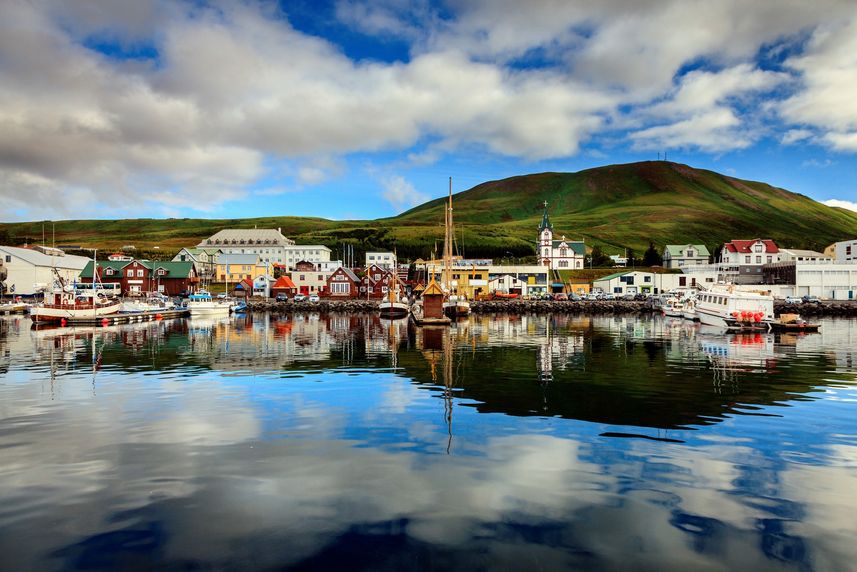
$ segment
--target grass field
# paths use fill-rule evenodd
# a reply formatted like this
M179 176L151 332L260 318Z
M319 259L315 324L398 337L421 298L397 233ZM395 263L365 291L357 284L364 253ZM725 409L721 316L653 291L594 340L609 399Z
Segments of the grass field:
M535 238L546 200L556 236L585 240L588 246L600 245L609 255L630 248L640 255L652 240L660 250L665 244L702 243L711 249L732 238L772 238L784 247L820 249L833 242L857 236L857 213L823 205L804 196L758 182L745 181L675 163L645 162L607 166L574 173L543 173L487 182L453 196L458 245L467 257L534 256ZM56 221L56 243L115 249L128 244L167 256L184 246L191 246L223 228L282 228L283 233L301 243L321 243L333 249L335 259L343 242L353 245L359 256L364 250L395 249L402 260L429 256L434 248L441 249L444 199L436 199L394 217L367 221L333 221L321 218L275 216L250 219L153 219ZM0 224L0 232L41 242L43 223L39 222ZM49 244L53 233L49 222L45 228Z

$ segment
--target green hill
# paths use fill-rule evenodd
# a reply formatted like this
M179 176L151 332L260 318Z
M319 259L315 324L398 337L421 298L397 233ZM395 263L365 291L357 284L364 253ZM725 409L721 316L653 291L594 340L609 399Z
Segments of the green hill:
M531 256L544 202L548 201L555 234L585 239L588 245L600 245L609 253L629 247L641 253L651 240L660 247L667 243L703 243L711 247L733 238L770 237L785 247L822 248L832 242L857 236L857 213L824 205L805 196L759 182L747 181L671 162L644 162L595 168L575 173L540 173L487 182L453 196L458 239L466 256ZM225 227L281 227L284 234L304 243L321 243L337 250L343 241L357 245L357 250L394 247L404 259L428 256L442 237L444 199L436 199L394 217L368 221L333 221L319 218L279 217L216 220L196 219L156 219L65 221L56 223L56 243L115 248L129 243L144 249L157 245L165 252L173 252L182 246L191 245ZM42 222L0 224L0 233L42 240Z

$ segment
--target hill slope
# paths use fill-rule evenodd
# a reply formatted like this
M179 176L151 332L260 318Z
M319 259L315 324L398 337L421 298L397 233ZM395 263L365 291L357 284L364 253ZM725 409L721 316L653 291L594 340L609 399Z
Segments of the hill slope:
M600 245L612 253L627 247L642 252L651 240L657 245L691 242L712 246L733 238L771 237L784 246L819 249L832 242L857 236L857 213L825 206L804 196L758 182L746 181L670 162L644 162L595 168L575 173L543 173L487 182L453 196L458 235L467 256L502 256L508 252L518 256L531 255L544 201L548 201L555 233ZM190 219L143 219L112 221L63 221L56 223L57 243L114 248L130 243L142 248L158 245L165 251L176 251L180 246L191 245L221 229L232 227L281 227L284 233L302 243L322 243L336 250L343 241L358 245L358 249L396 248L402 258L427 256L442 237L443 199L436 199L394 217L369 221L332 221L318 218L284 217L220 220ZM42 222L0 224L0 233L41 239Z

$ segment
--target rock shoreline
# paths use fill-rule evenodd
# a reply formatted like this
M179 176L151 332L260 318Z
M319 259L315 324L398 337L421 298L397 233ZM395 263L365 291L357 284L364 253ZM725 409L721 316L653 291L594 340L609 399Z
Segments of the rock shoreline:
M496 300L472 302L471 309L474 314L504 313L509 314L650 314L659 311L646 301L607 300L601 301L579 301ZM323 300L317 303L305 302L282 302L259 300L251 300L248 304L248 310L255 312L269 312L277 314L287 314L313 312L328 312L357 313L377 311L379 302L375 301L359 300ZM857 303L843 302L825 302L818 304L805 304L791 305L777 301L774 305L775 314L790 313L797 313L805 317L857 317Z

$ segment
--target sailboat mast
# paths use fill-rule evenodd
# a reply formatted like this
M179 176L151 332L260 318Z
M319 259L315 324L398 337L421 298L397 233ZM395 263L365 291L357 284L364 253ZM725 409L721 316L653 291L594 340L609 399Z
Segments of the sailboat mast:
M443 283L447 290L451 292L451 272L452 250L451 241L452 223L452 177L449 177L449 189L448 200L445 212L445 226L444 249L443 258L444 256L444 270Z

